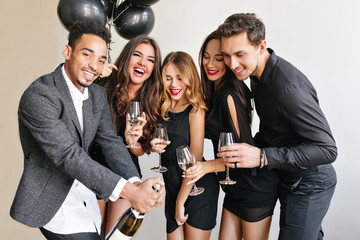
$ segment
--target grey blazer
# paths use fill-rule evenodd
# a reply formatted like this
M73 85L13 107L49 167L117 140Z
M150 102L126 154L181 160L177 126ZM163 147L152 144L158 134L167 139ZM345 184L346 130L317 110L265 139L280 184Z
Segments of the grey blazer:
M121 138L116 133L110 118L110 112L105 90L100 86L93 84L89 87L89 97L83 104L83 133L81 132L78 118L67 86L59 65L55 71L38 79L32 83L24 93L20 101L18 112L20 138L24 155L24 167L22 176L9 214L16 220L32 227L42 227L52 219L64 201L75 179L81 182L104 200L108 199L121 177L127 179L134 176L140 177L135 166ZM110 170L89 157L88 152L89 145L94 140L98 143Z

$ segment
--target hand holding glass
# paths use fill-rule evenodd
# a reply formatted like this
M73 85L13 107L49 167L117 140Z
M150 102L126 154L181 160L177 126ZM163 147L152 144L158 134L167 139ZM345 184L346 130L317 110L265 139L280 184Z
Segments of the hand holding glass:
M168 141L169 141L166 127L164 126L158 126L155 130L155 134L154 138L158 138L159 140L160 141L156 144L163 147L164 148L168 145ZM152 167L151 170L162 173L167 171L167 168L162 166L161 165L161 153L159 153L159 166L155 167Z
M233 143L233 136L231 132L222 132L219 137L218 148L222 147L223 146L232 145ZM225 167L226 171L226 179L223 180L218 183L226 185L232 185L236 184L236 181L230 179L229 174L229 169L226 165Z
M183 145L185 146L181 146L176 149L177 159L177 161L180 167L185 171L194 165L195 165L196 161L195 157L194 156L187 145ZM200 194L204 192L204 188L200 187L197 187L195 183L194 182L193 187L189 194L191 196L195 196Z
M140 103L136 101L130 101L129 106L129 112L128 110L129 117L128 121L132 127L138 125L140 122L139 118L141 117ZM137 146L135 142L134 142L129 145L125 147L130 148L140 148L140 146Z

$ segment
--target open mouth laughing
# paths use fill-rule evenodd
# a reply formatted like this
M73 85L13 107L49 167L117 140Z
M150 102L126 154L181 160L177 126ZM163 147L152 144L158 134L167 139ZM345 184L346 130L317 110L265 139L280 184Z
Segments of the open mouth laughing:
M142 77L144 75L145 71L144 69L139 67L135 67L134 70L135 75L138 77Z

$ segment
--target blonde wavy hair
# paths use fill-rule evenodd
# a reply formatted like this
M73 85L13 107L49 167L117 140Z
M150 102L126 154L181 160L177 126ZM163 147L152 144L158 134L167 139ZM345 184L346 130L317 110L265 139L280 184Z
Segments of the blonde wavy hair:
M161 115L164 120L169 120L168 113L171 106L171 97L167 91L166 84L167 81L166 76L166 70L169 65L173 64L178 71L180 75L181 80L185 83L187 87L184 96L188 101L195 109L195 112L201 109L207 112L207 108L204 99L200 78L195 64L191 56L187 53L180 51L169 53L164 60L162 67L162 80L163 88L161 94L162 105L161 106Z

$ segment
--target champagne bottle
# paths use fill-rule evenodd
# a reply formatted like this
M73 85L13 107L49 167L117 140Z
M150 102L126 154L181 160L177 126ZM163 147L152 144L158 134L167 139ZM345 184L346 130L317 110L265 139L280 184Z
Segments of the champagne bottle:
M127 240L131 239L139 228L142 223L144 216L144 215L133 208L129 208L119 219L106 237L105 239L108 240ZM157 192L161 189L159 184L155 184L152 188L153 188L153 190Z

